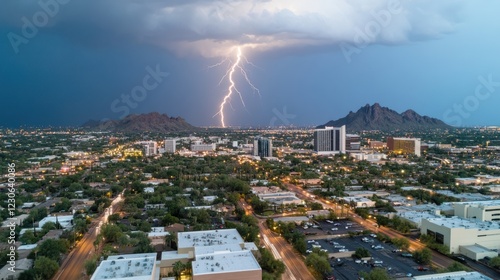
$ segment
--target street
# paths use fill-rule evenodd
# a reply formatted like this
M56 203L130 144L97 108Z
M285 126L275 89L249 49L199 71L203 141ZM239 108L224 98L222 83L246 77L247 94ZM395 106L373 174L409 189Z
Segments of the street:
M117 211L116 204L123 200L123 194L120 194L112 201L111 206L106 209L100 216L93 221L89 230L65 259L59 270L53 278L53 280L76 280L85 279L84 273L85 269L84 264L86 260L91 258L95 250L93 243L96 239L100 225L106 222L109 215Z

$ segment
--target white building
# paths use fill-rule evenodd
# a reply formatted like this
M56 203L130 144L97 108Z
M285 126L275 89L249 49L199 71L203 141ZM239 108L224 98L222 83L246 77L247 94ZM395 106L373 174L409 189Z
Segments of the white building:
M73 215L56 215L54 216L48 216L39 221L39 228L42 228L45 223L50 222L57 223L57 222L65 229L72 228L73 224Z
M254 243L245 243L239 233L234 229L215 230L190 232L179 232L177 236L178 244L178 251L163 252L160 265L163 274L166 274L176 261L187 262L192 260L193 280L207 280L211 279L226 280L239 279L258 280L262 280L262 270L252 252L258 250Z
M211 152L216 150L216 144L214 143L210 144L206 144L199 142L201 141L197 141L191 145L191 151L194 152Z
M487 248L490 250L500 250L500 224L495 222L484 222L468 220L456 217L450 218L440 218L422 219L421 234L426 234L433 237L437 243L445 245L449 247L451 253L461 253L461 246L479 245Z
M259 199L266 201L272 204L282 205L287 204L304 204L306 203L302 200L296 197L295 193L291 192L278 192L274 193L268 193L258 194Z
M141 141L137 143L141 145L142 145L144 149L144 155L147 156L153 156L157 154L158 152L158 146L156 142L154 141Z
M159 279L159 275L157 275L156 262L156 253L144 253L140 254L115 255L107 257L107 260L101 262L92 276L91 280L134 280L155 280Z
M359 161L365 160L371 162L376 162L387 159L387 155L382 153L378 153L358 152L352 152L348 154L353 158Z
M451 272L435 274L430 274L418 276L414 276L410 279L415 280L493 280L493 279L475 271L471 272L461 271L457 271L459 272Z
M341 198L347 203L350 204L354 204L354 207L359 208L368 208L375 207L376 202L364 197L345 197Z
M500 200L489 200L487 201L478 201L458 202L450 203L453 205L455 216L468 219L476 219L482 221L500 221Z
M314 150L317 154L321 155L325 155L342 153L346 152L346 125L339 127L331 127L327 126L322 129L314 129L314 139L313 141L314 145Z
M165 153L175 153L176 151L176 145L177 139L165 139L164 142L164 147Z

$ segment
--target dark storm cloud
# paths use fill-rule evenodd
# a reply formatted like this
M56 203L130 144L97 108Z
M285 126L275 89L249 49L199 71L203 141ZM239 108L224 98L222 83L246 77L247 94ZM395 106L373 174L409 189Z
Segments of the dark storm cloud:
M32 21L35 14L40 11L57 9L50 18L44 29L73 42L84 45L97 46L132 41L139 43L158 45L183 54L200 54L204 56L218 56L226 54L232 46L240 45L262 50L300 46L332 45L344 42L369 44L373 43L394 44L405 43L414 39L420 40L441 37L444 33L452 32L459 19L461 1L413 1L379 0L366 1L338 0L305 1L301 0L281 1L194 1L161 1L117 0L113 1L91 0L86 1L66 0L43 0L39 1L7 1L0 12L0 24L9 26L15 34L22 36L23 17Z

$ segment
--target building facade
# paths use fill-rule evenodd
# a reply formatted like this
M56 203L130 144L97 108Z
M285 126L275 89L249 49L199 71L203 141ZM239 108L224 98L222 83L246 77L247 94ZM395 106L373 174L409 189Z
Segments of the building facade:
M399 154L414 154L418 156L422 155L421 154L421 140L417 138L402 138L388 137L387 142L387 146L389 150Z
M175 139L167 139L165 140L164 141L164 147L165 153L175 153L176 151L176 144L177 140Z
M260 156L261 158L266 157L272 157L272 140L267 138L261 137L256 137L254 140L254 146L253 155L256 156Z
M346 125L339 127L327 127L320 129L314 129L314 151L320 155L346 153Z

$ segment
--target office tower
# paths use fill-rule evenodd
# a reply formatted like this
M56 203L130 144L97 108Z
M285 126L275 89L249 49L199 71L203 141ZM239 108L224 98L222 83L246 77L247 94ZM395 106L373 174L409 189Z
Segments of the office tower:
M345 125L340 127L327 127L320 129L315 129L314 134L314 151L319 154L322 155L332 154L345 153L346 149L346 129Z
M254 156L267 157L272 157L272 140L267 138L261 137L256 137L254 140L254 150L253 154Z

